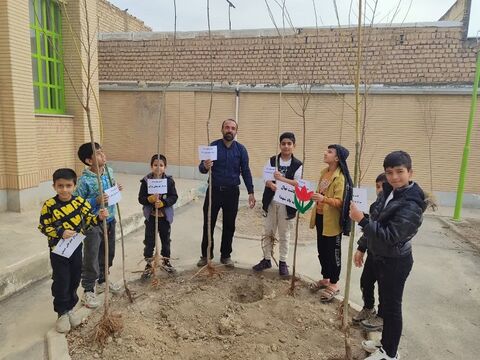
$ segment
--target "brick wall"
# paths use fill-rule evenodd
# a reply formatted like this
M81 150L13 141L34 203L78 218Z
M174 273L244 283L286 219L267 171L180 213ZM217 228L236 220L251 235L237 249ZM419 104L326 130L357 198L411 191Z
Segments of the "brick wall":
M372 186L375 178L382 170L383 157L389 152L400 149L410 152L414 162L414 177L428 191L432 179L434 191L452 192L456 190L471 97L467 95L441 95L371 94L367 99L367 128L366 143L362 166L365 173L363 183ZM105 131L104 146L109 159L113 160L146 163L157 147L158 112L162 92L112 91L101 90L101 106ZM291 108L298 112L301 95L283 93L280 123L278 117L279 93L264 93L240 92L238 140L249 150L251 168L254 176L261 177L264 164L269 157L278 151L278 132L293 131L297 136L296 155L302 156L303 137L302 120ZM168 91L166 98L165 114L161 126L161 151L165 153L170 165L198 166L197 147L207 143L206 125L210 95L207 91ZM348 107L354 103L353 94L331 94L313 94L307 109L307 122L305 179L316 180L320 169L324 167L323 152L330 143L341 143L351 150L349 164L353 167L354 133L354 112ZM214 92L210 140L219 138L221 123L224 119L235 116L235 92ZM480 193L480 137L472 137L469 168L465 189L469 193ZM480 110L475 121L474 133L480 133ZM426 128L431 129L431 152ZM430 152L432 157L432 177L430 173Z
M98 19L99 31L100 33L121 32L149 32L153 30L144 23L144 22L122 10L105 0L98 0Z
M446 23L438 22L416 27L406 26L381 27L365 29L364 63L367 82L381 84L457 84L472 83L475 70L475 53L479 46L462 40L463 29L461 23ZM177 34L176 49L176 61L173 80L190 82L197 81L210 81L211 77L209 73L210 55L213 56L213 81L247 84L278 84L280 80L281 39L272 31L251 31L215 32L211 44L205 32ZM317 38L315 29L302 30L300 34L285 36L283 83L352 84L356 42L355 28L321 28ZM99 79L111 81L123 80L168 81L171 75L173 53L173 37L171 33L150 33L152 34L112 35L105 34L99 42Z

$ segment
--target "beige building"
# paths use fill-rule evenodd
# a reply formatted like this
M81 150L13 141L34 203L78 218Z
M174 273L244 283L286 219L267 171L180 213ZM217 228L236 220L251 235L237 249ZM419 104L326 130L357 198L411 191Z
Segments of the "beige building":
M0 2L0 81L2 85L0 92L0 211L21 211L38 207L40 203L51 191L51 175L58 167L81 167L75 156L78 145L89 140L86 117L75 93L84 101L86 95L81 85L87 77L81 70L82 61L86 63L87 55L81 47L77 47L79 41L87 42L85 33L86 13L91 26L93 50L97 47L97 31L150 31L143 23L103 0L87 0L87 13L81 0L57 1L35 0L24 1L4 0ZM93 103L92 112L95 131L98 137L98 114ZM93 91L98 96L98 74L94 73L92 80ZM98 65L96 53L92 51L92 69Z

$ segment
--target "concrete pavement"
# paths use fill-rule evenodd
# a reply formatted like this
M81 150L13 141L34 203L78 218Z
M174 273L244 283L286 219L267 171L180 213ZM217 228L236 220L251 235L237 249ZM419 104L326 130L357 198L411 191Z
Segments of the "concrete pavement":
M427 216L420 232L414 240L414 267L407 282L404 299L404 333L399 351L404 359L475 359L480 351L480 344L477 340L480 330L480 257L478 252L449 230L435 217ZM42 358L45 351L44 336L54 323L55 315L52 310L50 290L51 281L44 278L1 302L0 321L0 358L9 360ZM199 258L202 223L202 198L189 203L177 211L172 230L172 257L176 259L173 263L179 267L191 267ZM5 255L7 251L17 250L24 246L37 258L46 248L46 239L35 229L38 215L32 213L30 217L25 214L0 214L1 236L9 235L9 229L13 230L12 240L19 241L9 249L0 248L0 269L6 264L25 264L29 261L12 254L12 259ZM131 279L139 278L139 274L133 272L143 269L142 254L143 228L126 236L126 260L127 276ZM298 272L315 279L319 277L319 268L314 239L298 248ZM239 237L235 239L233 259L239 262L254 265L261 257L260 242ZM139 176L118 175L126 190L123 195L124 218L129 218L139 211L136 200ZM362 304L359 286L360 269L353 269L352 301ZM113 280L121 280L120 252L118 252L112 275ZM341 284L343 290L347 247L346 237L343 242L343 266ZM185 184L185 189L204 186L204 182L193 182ZM20 222L21 226L14 226L14 220ZM218 261L218 246L216 246L215 255ZM176 179L179 189L182 180ZM11 216L5 224L5 215ZM219 239L219 230L214 238Z

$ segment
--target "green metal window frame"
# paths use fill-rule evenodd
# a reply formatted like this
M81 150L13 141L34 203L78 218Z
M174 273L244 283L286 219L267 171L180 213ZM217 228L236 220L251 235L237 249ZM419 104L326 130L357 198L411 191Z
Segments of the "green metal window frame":
M35 106L35 112L43 114L65 114L65 109L64 86L62 52L62 28L60 7L56 0L29 0L30 10L30 34L32 59L33 86Z

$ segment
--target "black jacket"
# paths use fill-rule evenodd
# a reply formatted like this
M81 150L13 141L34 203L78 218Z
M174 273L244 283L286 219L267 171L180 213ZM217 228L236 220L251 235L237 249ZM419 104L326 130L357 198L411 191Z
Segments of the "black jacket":
M274 197L275 192L269 188L265 186L262 198L262 209L267 213L269 205ZM302 166L302 162L295 158L292 154L291 163L285 175L286 178L292 180L294 179L295 172ZM286 205L287 214L287 218L290 219L294 218L296 214L296 209ZM276 167L277 161L280 155L270 157L270 166Z
M178 198L174 180L171 176L164 175L167 179L167 194L160 195L160 200L164 203L164 207L160 209L170 223L173 221L173 212L169 213L175 203L177 202ZM154 210L154 205L149 202L148 199L149 194L148 193L147 179L152 179L154 174L150 173L140 180L141 184L138 196L139 203L143 205L143 209L144 215L147 219Z
M364 218L359 224L362 228L364 234L359 241L359 250L368 249L369 253L375 256L388 257L401 257L410 254L412 250L411 240L416 234L423 221L423 213L426 209L427 205L423 191L416 183L412 182L407 186L394 191L388 183L384 183L383 190L379 195L377 199L370 207L370 216ZM385 202L392 190L394 192L393 197L385 207Z

